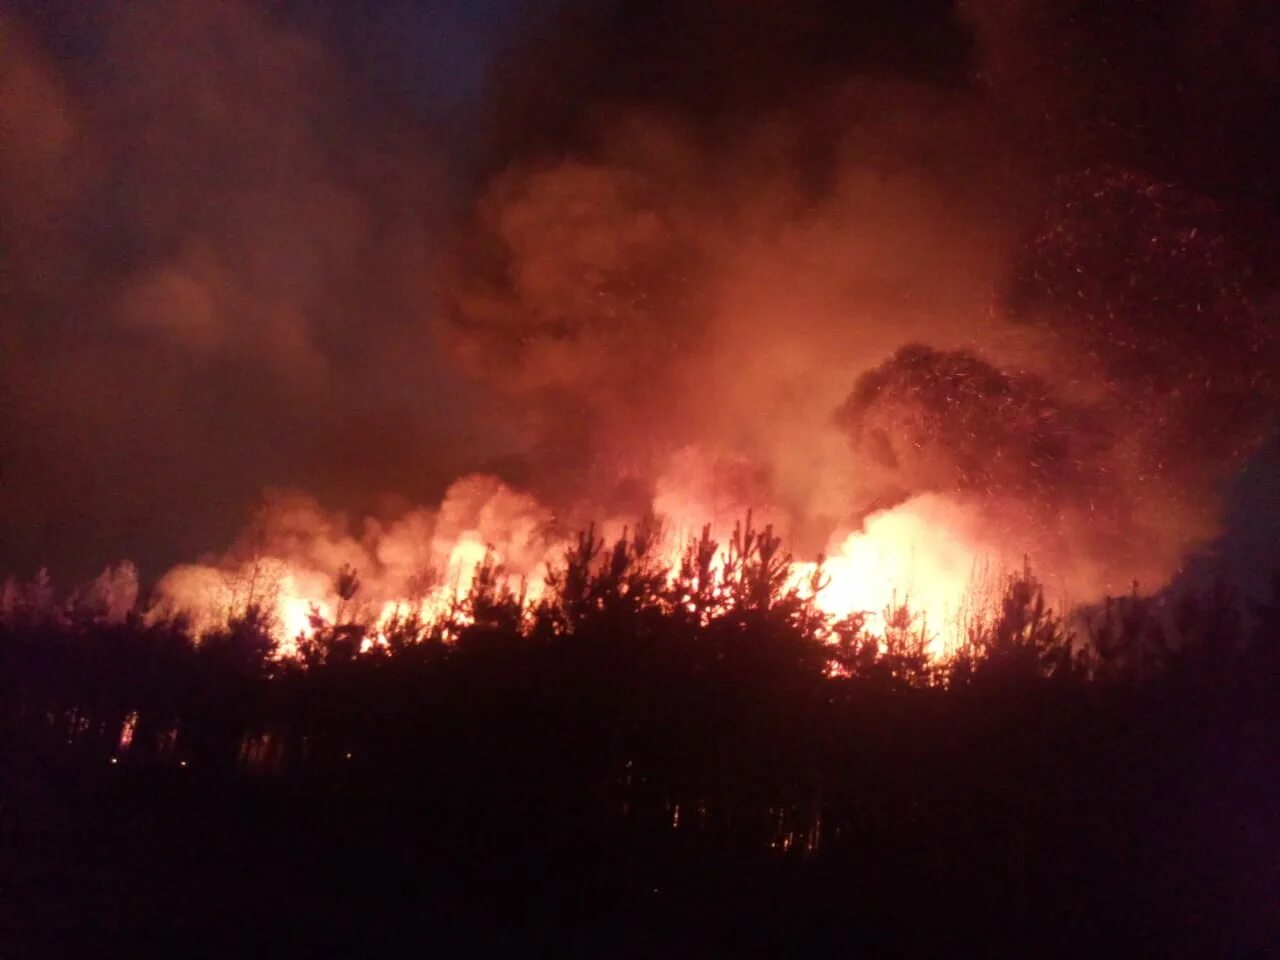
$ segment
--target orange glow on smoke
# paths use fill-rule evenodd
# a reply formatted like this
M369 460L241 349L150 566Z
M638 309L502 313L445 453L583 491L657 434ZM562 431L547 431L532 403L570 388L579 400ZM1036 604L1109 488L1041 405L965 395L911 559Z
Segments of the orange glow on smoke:
M312 501L287 500L277 509L284 532L258 546L269 555L212 566L188 565L170 570L157 587L156 616L184 611L197 635L218 628L252 604L268 612L281 658L297 655L297 640L314 635L318 624L357 623L365 626L364 650L386 645L392 623L415 615L425 624L466 621L462 606L483 563L494 564L499 584L532 608L545 593L549 569L561 562L569 541L551 533L544 507L491 478L467 478L456 485L432 520L402 521L385 528L366 522L365 536L357 541ZM815 608L836 619L860 614L872 635L883 631L886 614L905 604L930 636L933 655L943 656L955 638L991 554L972 534L973 526L958 507L941 497L922 496L868 517L860 529L838 529L829 540ZM666 486L660 500L668 516L660 557L675 573L696 517L709 506L698 490L682 498L679 483ZM733 531L732 509L719 508L710 533L719 545L713 568L722 571ZM811 589L817 561L806 558L793 561L789 583L803 596ZM358 571L360 583L354 595L341 596L337 570L344 565ZM627 524L615 518L596 530L608 546Z

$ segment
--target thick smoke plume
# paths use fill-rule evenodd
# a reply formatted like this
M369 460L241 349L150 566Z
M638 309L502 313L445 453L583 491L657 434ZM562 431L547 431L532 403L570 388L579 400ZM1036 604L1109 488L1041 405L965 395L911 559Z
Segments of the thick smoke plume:
M1107 444L1103 424L1055 400L1040 377L1011 375L964 351L939 352L923 346L907 346L877 368L861 375L853 392L837 412L837 422L845 429L862 468L862 485L883 488L876 499L892 502L920 489L1014 497L1048 509L1063 498L1082 493L1101 496L1098 472Z
M1144 15L1047 1L852 5L833 1L532 4L492 55L474 129L428 113L372 82L364 58L381 49L339 13L189 1L75 14L20 5L2 21L0 238L6 247L3 437L22 481L10 487L8 514L43 518L14 555L26 561L87 522L66 505L91 503L90 538L124 548L168 535L193 557L261 487L300 487L369 519L350 523L305 500L277 497L241 542L206 568L253 572L256 557L284 558L327 596L343 563L366 570L369 598L402 595L424 568L446 577L458 543L499 548L514 574L532 577L567 533L594 519L618 525L656 510L684 528L756 508L803 558L838 547L862 529L937 529L1002 562L1027 553L1050 582L1079 601L1140 582L1156 590L1218 532L1222 488L1273 426L1277 356L1269 233L1277 220L1276 149L1259 138L1280 74L1262 41L1280 20L1261 6L1176 2ZM1230 58L1203 38L1236 38Z
M487 181L454 258L451 319L459 351L524 411L544 495L582 499L625 477L633 488L660 489L697 448L709 463L746 458L756 469L755 501L768 503L802 549L921 494L941 494L1007 558L1028 551L1063 591L1084 600L1137 580L1157 589L1217 530L1221 485L1257 446L1275 414L1276 327L1248 258L1249 235L1229 236L1232 181L1250 174L1236 161L1193 151L1148 170L1140 164L1185 144L1187 130L1162 108L1144 135L1116 132L1114 118L1142 112L1157 93L1145 87L1181 70L1212 78L1231 70L1189 44L1197 8L1187 3L1168 17L1071 16L1034 4L966 4L959 12L976 40L966 71L940 76L920 64L889 71L868 62L787 68L742 56L777 85L733 84L717 112L702 96L682 100L661 78L669 49L645 49L647 16L639 15L640 56L654 56L663 67L623 74L587 104L575 103L560 143L536 136ZM1174 23L1186 44L1150 75L1139 62L1109 73L1115 96L1102 100L1085 57L1091 37L1110 28L1147 43ZM1215 115L1203 92L1157 94L1182 100L1225 139L1243 134L1234 109ZM1275 72L1258 59L1231 89L1274 86ZM805 14L842 23L824 4L806 4ZM1043 136L1046 109L1055 135Z

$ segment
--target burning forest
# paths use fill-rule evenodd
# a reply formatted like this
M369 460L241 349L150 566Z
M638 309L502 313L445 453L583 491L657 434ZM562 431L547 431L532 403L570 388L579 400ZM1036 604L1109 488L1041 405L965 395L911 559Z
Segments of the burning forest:
M1145 941L1208 956L1247 952L1277 933L1260 905L1275 893L1276 600L1280 303L1275 243L1280 207L1274 126L1280 18L1265 4L1178 0L1165 6L932 0L909 11L889 2L410 1L365 9L339 3L147 2L118 6L0 1L0 702L11 736L0 836L33 865L42 828L77 862L74 823L93 824L133 876L160 876L145 846L177 850L190 835L182 807L247 857L266 849L264 875L235 896L236 952L272 925L245 905L280 885L319 903L358 902L312 938L356 937L420 913L456 933L487 925L506 949L553 941L557 910L577 917L586 953L741 955L747 941L797 945L781 917L742 919L767 900L807 918L804 945L903 955L1044 953L1050 928L1071 927L1063 952ZM19 913L0 916L0 946L83 945L35 867ZM292 865L314 843L352 870L385 871L395 892L326 894ZM90 916L140 938L157 915L135 891ZM85 805L134 803L155 788L154 829ZM201 847L200 897L222 897L221 853ZM826 919L844 897L867 907L843 940ZM957 904L926 919L910 908L917 888ZM1112 902L1119 889L1139 889L1132 928ZM219 925L196 910L165 936ZM710 938L710 927L743 922L742 940ZM218 794L249 811L244 834ZM39 827L42 803L66 815Z

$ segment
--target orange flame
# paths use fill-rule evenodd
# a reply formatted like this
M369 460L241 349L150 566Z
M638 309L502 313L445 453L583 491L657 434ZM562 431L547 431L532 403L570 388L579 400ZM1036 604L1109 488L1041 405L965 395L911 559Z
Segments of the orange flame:
M386 643L391 621L414 614L427 624L459 616L460 601L469 594L480 566L488 561L498 569L500 582L532 607L545 593L549 569L563 556L566 542L553 532L549 512L532 498L516 493L492 477L470 477L456 483L432 517L420 512L386 528L367 520L362 540L346 536L344 525L325 514L315 502L297 497L283 499L281 530L268 526L252 559L174 568L159 582L154 616L187 613L197 634L215 629L253 604L271 614L282 658L297 655L297 640L313 636L319 623L333 623L336 617L366 626L365 649ZM872 633L883 629L887 612L908 605L931 637L931 653L942 657L957 634L977 579L991 553L974 538L962 510L941 498L924 496L871 516L860 529L836 532L821 570L815 608L835 618L861 614ZM675 570L692 520L707 504L704 496L681 497L678 483L662 486L661 507L672 515L664 553L670 567ZM817 560L793 561L789 584L803 595L812 590ZM717 503L717 522L711 531L720 545L713 565L722 570L727 554L729 511ZM338 561L360 570L361 585L357 596L341 597L336 568ZM619 532L625 523L613 519L602 528Z

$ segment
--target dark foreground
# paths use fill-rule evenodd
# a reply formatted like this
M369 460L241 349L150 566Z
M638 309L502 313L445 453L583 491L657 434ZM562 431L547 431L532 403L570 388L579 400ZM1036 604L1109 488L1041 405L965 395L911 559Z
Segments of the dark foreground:
M1280 604L1258 608L1243 622L1227 603L1109 604L1088 627L1087 644L1050 614L1030 578L1012 579L992 619L976 624L954 662L932 665L909 618L892 616L883 637L867 637L860 621L833 623L774 587L768 555L711 592L694 572L680 580L626 573L626 555L600 573L566 578L559 594L528 617L480 583L445 639L425 629L367 650L358 624L321 625L302 661L273 660L261 621L250 615L196 642L178 625L18 609L0 628L0 957L17 957L509 955L632 957L849 956L882 957L1259 957L1280 955Z
M600 805L504 783L465 789L437 780L368 779L358 767L321 778L212 774L189 767L142 768L74 763L5 770L3 821L4 884L0 910L5 957L190 956L372 956L450 948L465 955L570 953L615 957L841 955L872 956L1267 956L1278 945L1276 742L1248 729L1200 729L1194 741L1134 768L1122 751L1107 751L1088 783L1057 769L1054 757L1023 757L999 779L930 783L932 773L912 778L915 796L906 808L872 809L812 851L757 843L766 823L669 823L664 809L600 816Z

